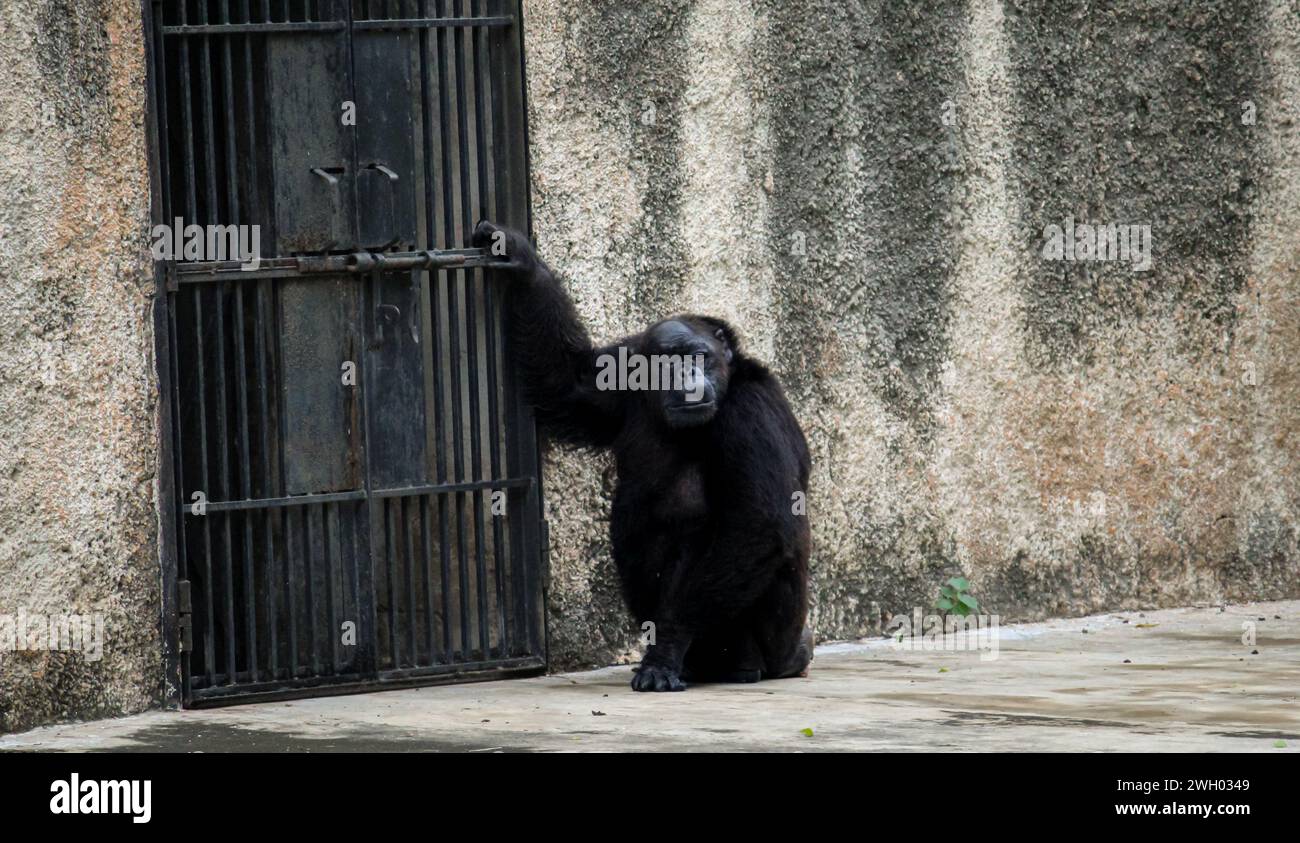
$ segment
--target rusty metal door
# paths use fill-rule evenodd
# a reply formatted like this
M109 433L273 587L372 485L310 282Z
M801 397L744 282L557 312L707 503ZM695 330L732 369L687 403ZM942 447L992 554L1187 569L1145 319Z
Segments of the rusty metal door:
M293 0L147 0L155 195L159 270L160 380L169 394L165 435L164 614L180 701L192 705L537 672L545 668L540 481L533 421L516 388L502 321L504 295L486 254L464 247L474 222L487 216L526 229L528 216L519 4L513 0Z

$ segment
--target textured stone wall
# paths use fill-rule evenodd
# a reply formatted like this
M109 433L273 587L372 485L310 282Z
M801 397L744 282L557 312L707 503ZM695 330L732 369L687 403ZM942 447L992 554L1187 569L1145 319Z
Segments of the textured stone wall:
M822 639L870 634L883 614L931 604L942 580L961 572L987 607L1009 619L1300 594L1300 66L1300 6L1293 0L1253 2L866 2L754 0L525 0L535 229L543 253L562 271L595 336L609 339L670 313L696 309L735 321L752 351L779 371L813 447L815 621ZM546 466L552 545L550 644L555 664L592 664L632 655L632 628L621 607L607 544L609 462L591 455L554 453ZM1044 261L1041 252L1045 225L1077 221L1151 226L1152 269L1135 273L1128 264Z
M102 615L105 626L101 659L76 651L0 650L0 732L45 721L137 711L160 699L159 584L155 490L157 397L153 372L152 273L147 249L148 199L144 53L138 0L5 0L0 5L0 63L5 75L0 100L0 615Z

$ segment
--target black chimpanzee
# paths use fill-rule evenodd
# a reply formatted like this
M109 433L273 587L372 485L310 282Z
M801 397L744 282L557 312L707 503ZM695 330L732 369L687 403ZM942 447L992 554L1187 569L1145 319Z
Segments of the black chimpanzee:
M509 323L515 361L543 432L563 444L613 448L618 480L612 507L612 550L628 605L638 624L653 623L652 642L631 683L637 691L683 691L686 681L750 681L804 675L812 656L812 634L806 627L810 532L803 506L811 463L804 436L775 377L763 365L741 353L734 330L720 319L695 315L677 316L603 348L594 347L567 294L524 235L483 221L474 230L472 244L509 257L501 269L513 277ZM659 380L658 389L622 390L601 372L622 356L685 361L685 376Z

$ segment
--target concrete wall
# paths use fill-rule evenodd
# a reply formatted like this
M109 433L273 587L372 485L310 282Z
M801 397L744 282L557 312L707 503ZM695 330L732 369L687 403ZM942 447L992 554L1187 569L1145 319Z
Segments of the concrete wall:
M142 34L139 0L5 0L0 5L0 66L5 70L0 105L0 615L101 615L105 624L102 658L92 662L84 652L0 651L0 732L44 721L138 711L159 700L162 668L159 635L155 425L158 405L153 374L152 277L146 238L149 217Z
M1295 2L870 2L751 0L525 0L536 235L598 337L611 338L675 311L700 310L734 320L753 351L779 371L812 444L816 628L823 639L874 632L879 615L931 604L943 579L962 572L989 609L1014 618L1300 594L1300 308L1300 6ZM607 543L608 460L557 453L548 462L547 493L552 532L550 647L556 664L592 664L631 654L632 628L621 607ZM1135 274L1127 264L1048 262L1041 257L1044 226L1075 220L1151 225L1153 268Z

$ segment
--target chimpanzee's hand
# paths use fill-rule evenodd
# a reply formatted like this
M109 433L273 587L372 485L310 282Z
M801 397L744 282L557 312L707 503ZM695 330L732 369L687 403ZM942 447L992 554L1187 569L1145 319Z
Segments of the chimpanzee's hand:
M531 273L537 268L538 260L535 250L527 237L518 231L500 226L487 220L482 220L476 225L470 241L473 247L485 249L492 258L503 259L507 262L493 267L495 268L523 273Z

